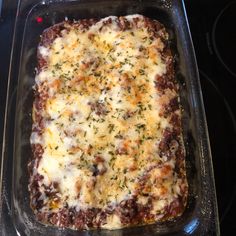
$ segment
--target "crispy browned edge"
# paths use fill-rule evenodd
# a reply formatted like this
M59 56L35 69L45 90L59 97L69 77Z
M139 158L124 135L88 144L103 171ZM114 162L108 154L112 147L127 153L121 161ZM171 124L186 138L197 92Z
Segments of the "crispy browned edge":
M30 200L30 204L38 220L44 223L49 224L56 225L60 227L68 227L77 229L94 228L98 228L106 221L106 217L113 212L107 210L103 210L94 208L83 211L77 211L73 208L66 206L57 213L45 212L40 211L43 206L43 200L40 199L39 181L45 177L41 175L33 173L37 168L43 153L43 147L39 144L32 144L32 150L33 156L28 165L30 176L29 184ZM185 153L181 137L182 132L181 117L173 112L181 108L177 96L170 100L169 104L164 107L160 115L166 117L170 117L170 123L173 124L173 129L164 129L162 140L159 145L160 156L165 155L169 158L176 158L176 164L175 171L179 178L186 179L185 168ZM167 89L175 90L178 95L179 90L178 85L175 79L174 66L174 60L168 43L168 39L166 31L164 27L160 22L144 17L144 22L145 26L153 37L160 37L165 46L161 53L162 59L167 63L167 72L161 76L156 75L155 87L160 94L164 94ZM120 203L113 211L120 216L121 222L125 226L131 225L153 223L154 216L150 213L151 207L151 198L146 205L141 205L137 203L135 197L133 199L125 200ZM72 26L78 27L83 30L87 30L91 25L95 24L98 20L92 19L85 19L74 22L66 21L54 25L43 32L39 46L49 46L56 38L61 36L62 30L67 30ZM34 91L35 95L33 106L33 115L34 119L32 131L42 134L44 126L44 122L46 118L42 116L42 112L45 107L47 96L47 87L41 86L41 90L36 86ZM182 215L186 205L188 192L187 184L184 190L182 188L182 194L169 205L162 214L160 221L170 220L178 216ZM121 30L126 30L139 25L140 17L134 18L132 24L123 17L119 17L117 23ZM44 186L44 190L47 195L55 201L59 200L57 187L58 183L51 183L50 186ZM47 67L47 63L38 51L37 57L38 61L38 74L42 69ZM172 155L170 149L172 144L177 142L179 145L174 157ZM145 175L139 185L145 184ZM103 25L111 23L111 19L108 19Z

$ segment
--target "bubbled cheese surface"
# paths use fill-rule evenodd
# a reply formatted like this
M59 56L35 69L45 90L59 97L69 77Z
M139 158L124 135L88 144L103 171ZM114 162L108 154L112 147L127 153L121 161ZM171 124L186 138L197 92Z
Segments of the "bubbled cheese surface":
M131 198L136 194L139 187L139 181L146 171L159 163L161 159L158 155L158 144L161 138L163 130L170 125L167 119L159 116L160 106L158 101L159 96L154 83L156 75L166 74L166 66L161 57L160 52L163 48L163 44L159 38L150 38L147 28L137 28L130 30L120 31L115 22L116 17L111 17L112 23L100 29L104 19L98 22L85 31L75 28L65 31L48 46L39 46L39 53L47 61L47 65L36 77L36 85L48 87L48 96L43 116L47 117L43 134L39 137L33 132L31 138L31 143L40 143L44 150L43 156L39 163L37 172L44 177L41 184L48 185L52 182L58 182L61 200L53 210L61 209L65 203L77 209L100 208L114 207L122 201ZM172 187L175 180L172 171L174 160L165 163L171 168L165 170L156 168L151 171L149 180L153 184L158 177L162 182L151 187L152 194L158 196L153 208L154 213L161 210L177 196L179 189ZM120 228L120 221L118 215L111 215L103 228ZM146 196L137 196L138 202L143 203L147 202ZM132 20L134 16L128 16L127 20ZM96 167L97 174L93 173Z

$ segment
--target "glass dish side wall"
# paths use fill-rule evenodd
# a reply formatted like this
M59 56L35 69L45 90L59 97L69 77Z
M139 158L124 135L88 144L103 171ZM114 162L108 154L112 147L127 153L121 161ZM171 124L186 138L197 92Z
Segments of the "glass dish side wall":
M156 235L160 233L180 235L186 234L195 235L213 235L213 231L218 232L217 209L209 144L197 70L196 63L183 6L179 1L112 1L87 1L22 1L18 9L18 18L16 24L10 80L8 91L8 115L5 129L4 162L2 180L2 200L1 217L2 231L7 235L15 235L17 230L20 235L62 235L142 235ZM181 83L181 99L184 109L184 117L183 122L187 148L187 164L188 178L190 185L190 194L188 206L183 216L175 221L162 224L130 228L121 230L109 231L104 230L87 232L81 231L77 232L70 230L59 230L55 227L44 226L36 221L32 211L29 206L29 196L27 188L28 182L27 164L31 154L29 139L31 131L31 112L33 99L32 86L34 82L34 69L36 65L36 50L40 35L44 29L67 18L74 19L100 17L111 15L124 15L138 13L160 20L169 30L172 37L173 50L177 50L179 57L176 77ZM37 17L41 17L44 21L38 22ZM12 180L13 186L9 182L14 171Z

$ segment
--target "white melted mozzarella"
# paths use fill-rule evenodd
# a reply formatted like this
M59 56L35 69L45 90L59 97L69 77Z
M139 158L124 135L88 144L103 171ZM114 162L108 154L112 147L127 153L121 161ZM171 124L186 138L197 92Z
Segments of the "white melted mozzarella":
M159 38L150 39L148 30L143 27L122 31L118 27L116 23L116 17L109 17L98 22L86 31L81 31L72 27L54 40L50 47L40 47L39 52L47 61L47 66L36 76L36 84L48 86L49 96L46 103L45 111L48 118L41 140L33 133L31 137L31 143L39 143L43 145L44 152L38 168L38 173L44 176L43 183L48 186L51 182L58 182L61 199L58 208L62 207L65 202L71 207L84 210L93 207L105 209L109 206L116 206L122 201L133 196L139 185L139 179L149 167L154 165L161 160L157 153L157 145L161 138L163 130L170 125L167 119L159 116L160 107L158 102L159 96L155 87L155 76L166 74L166 66L160 55L163 45ZM166 193L162 196L163 186L152 187L153 194L159 195L159 199L154 205L153 212L159 211L173 200L172 192L173 176L165 176L165 184ZM111 215L102 227L112 229L122 227L118 215ZM161 170L157 170L150 178L162 178ZM139 196L138 202L147 203L147 198ZM101 28L109 18L113 21L100 31ZM125 18L130 21L139 15L132 15ZM96 162L97 157L103 160ZM97 173L93 174L96 168Z

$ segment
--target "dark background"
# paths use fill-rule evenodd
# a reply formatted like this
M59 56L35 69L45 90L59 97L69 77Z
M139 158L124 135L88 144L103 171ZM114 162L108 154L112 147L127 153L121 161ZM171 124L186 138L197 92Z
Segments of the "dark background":
M229 72L222 63L219 58L217 51L223 56L224 62L236 71L236 61L235 57L236 49L236 1L223 0L219 1L215 0L185 0L186 8L198 63L206 113L208 122L208 126L214 166L219 212L219 216L221 231L221 235L236 235L236 227L235 218L236 203L235 199L236 193L236 176L235 172L236 162L236 123L234 118L236 114L236 97L235 93L236 83L236 76ZM2 144L2 134L4 123L4 113L5 107L10 55L17 1L15 0L4 0L0 17L0 151ZM228 5L226 4L231 4L227 13L222 22L218 23L214 35L214 24L221 11ZM215 41L217 48L213 45Z
M197 59L199 69L205 108L207 119L214 167L216 187L218 202L220 226L222 235L236 235L235 210L236 212L236 175L235 171L236 163L236 124L235 120L236 110L236 76L226 69L220 60L218 54L220 53L224 63L228 65L233 71L236 71L236 61L235 57L236 49L236 1L229 1L223 0L219 1L201 0L186 0L185 3Z

